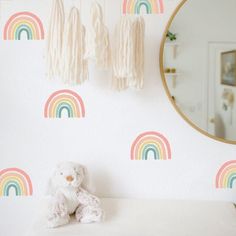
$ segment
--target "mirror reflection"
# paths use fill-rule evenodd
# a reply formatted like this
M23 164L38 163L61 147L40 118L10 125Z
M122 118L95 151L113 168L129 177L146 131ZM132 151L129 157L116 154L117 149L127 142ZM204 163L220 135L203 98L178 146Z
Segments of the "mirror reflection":
M236 18L236 0L187 0L179 10L171 23L167 33L163 53L163 66L162 70L164 79L170 95L178 111L193 124L203 131L223 141L236 141L236 40L236 32L235 28Z

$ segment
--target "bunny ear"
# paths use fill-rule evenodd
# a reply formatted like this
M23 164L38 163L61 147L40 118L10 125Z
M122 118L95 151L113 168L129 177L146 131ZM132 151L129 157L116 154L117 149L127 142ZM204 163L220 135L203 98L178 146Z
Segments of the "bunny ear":
M62 165L63 163L60 162L59 164L58 162L55 169L59 169Z
M56 194L57 189L55 185L53 179L53 175L49 180L47 184L46 191L46 195L53 196Z
M80 164L80 169L84 176L84 178L82 184L82 188L90 192L92 191L90 184L90 181L87 168L85 166L81 165Z
M84 176L84 178L88 177L88 171L86 167L82 165L80 165L80 168Z
M54 195L54 191L53 190L54 188L52 183L52 179L50 178L47 184L46 191L46 195L50 195L50 196Z
M74 164L70 162L59 162L56 166L56 167L54 171L55 174L56 170L57 170L64 167L65 166L69 165L70 164Z
M61 163L59 163L51 174L51 176L48 181L46 189L46 193L47 195L51 195L52 196L56 194L56 187L54 182L56 181L53 181L53 178L55 178L56 172L60 167L61 165Z

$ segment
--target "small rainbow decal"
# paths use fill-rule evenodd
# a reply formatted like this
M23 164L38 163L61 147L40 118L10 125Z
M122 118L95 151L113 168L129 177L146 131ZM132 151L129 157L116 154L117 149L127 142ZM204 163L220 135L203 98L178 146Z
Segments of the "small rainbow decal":
M9 168L0 171L0 196L9 196L12 189L14 190L16 196L31 196L33 193L32 183L29 176L22 170L21 170L17 168Z
M67 117L70 118L80 118L85 117L85 109L83 101L79 95L75 92L70 90L60 90L55 92L48 98L44 110L44 117L47 118L62 118L62 115L64 111L66 111Z
M164 13L164 7L163 0L123 0L123 14L140 14L143 7L145 8L147 14L160 14Z
M216 188L232 189L234 184L236 181L236 160L232 160L225 163L219 170L216 177Z
M151 155L156 160L170 160L171 158L171 150L170 145L167 139L161 134L157 132L145 132L137 137L133 144L131 148L131 160L148 160Z
M34 14L30 12L20 12L11 16L7 22L4 29L4 37L3 35L4 40L21 40L22 35L24 32L27 36L27 40L43 40L44 38L44 32L43 25L40 19Z

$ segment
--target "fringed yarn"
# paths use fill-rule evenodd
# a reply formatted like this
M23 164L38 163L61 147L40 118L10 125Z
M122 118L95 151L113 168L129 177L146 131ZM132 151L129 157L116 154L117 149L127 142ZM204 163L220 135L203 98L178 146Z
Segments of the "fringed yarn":
M82 24L79 11L76 7L73 7L70 12L67 22L65 26L65 38L63 46L63 54L62 67L63 71L62 76L64 83L74 85L78 84L82 84L84 81L88 79L88 64L86 59L84 59L85 49L85 28Z
M116 30L116 41L113 58L113 75L112 84L113 88L119 91L127 89L129 87L137 89L143 89L144 71L144 41L145 25L143 17L139 17L134 20L129 16L123 16Z
M143 88L144 80L144 56L145 58L144 51L144 47L145 27L145 23L143 17L138 17L134 22L133 24L132 31L134 42L134 57L133 55L134 63L134 76L129 78L128 82L130 87L138 89L142 89Z
M87 58L95 61L97 67L101 69L108 69L111 64L110 46L109 33L108 29L107 28L104 24L102 9L100 5L96 2L93 2L90 13L90 24L88 28L86 40L86 52L85 57Z
M62 55L63 39L64 29L65 19L65 15L63 1L61 0L53 0L51 13L49 26L47 40L47 66L48 76L50 79L55 77L59 77L61 76L61 72L60 63Z

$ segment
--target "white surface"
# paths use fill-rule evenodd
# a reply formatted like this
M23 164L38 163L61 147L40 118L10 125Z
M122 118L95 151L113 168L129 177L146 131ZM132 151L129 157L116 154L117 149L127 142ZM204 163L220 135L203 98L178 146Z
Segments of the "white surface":
M1 198L0 201L0 236L25 236L27 231L34 221L37 216L38 203L39 201L33 198L29 197L28 198L22 197L17 197L17 199L15 198Z
M220 202L173 201L139 200L103 199L103 206L107 214L105 222L98 224L83 225L73 221L70 225L55 229L47 229L44 217L39 218L29 232L27 236L93 236L105 236L109 235L116 236L196 236L236 236L236 210L233 204Z

